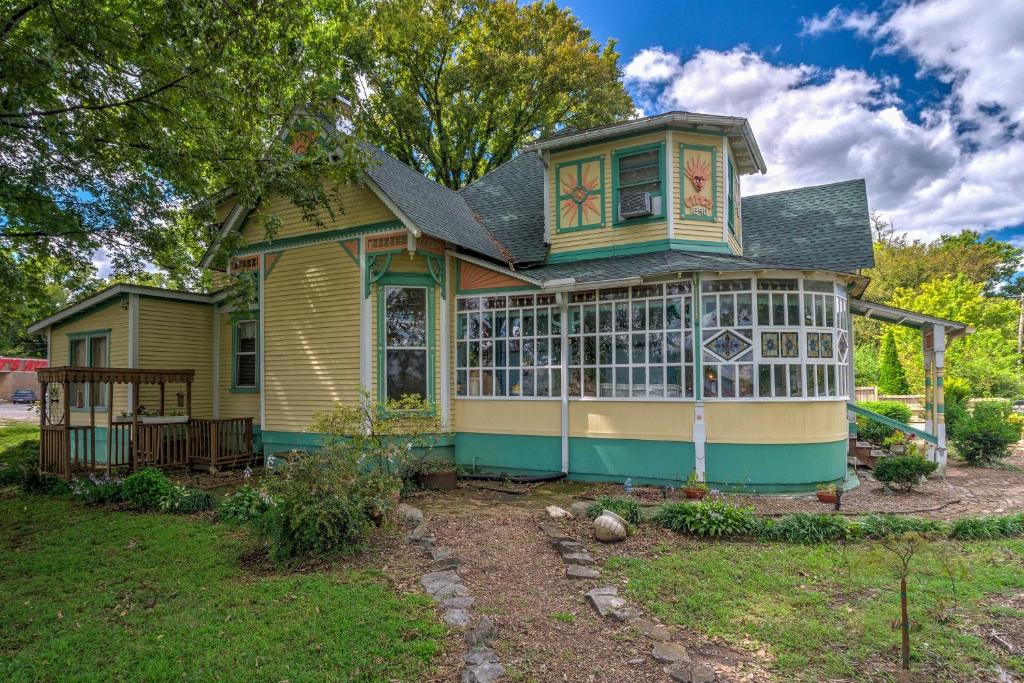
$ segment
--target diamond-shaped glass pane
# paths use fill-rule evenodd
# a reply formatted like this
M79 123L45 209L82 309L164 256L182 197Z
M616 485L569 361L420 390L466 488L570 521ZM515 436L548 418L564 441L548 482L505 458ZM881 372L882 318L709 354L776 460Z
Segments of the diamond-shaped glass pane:
M839 336L838 347L839 358L842 362L846 360L848 348L848 344L845 332L841 332Z
M713 352L725 360L731 360L751 347L751 343L728 330L723 333L709 340L705 344L705 348Z

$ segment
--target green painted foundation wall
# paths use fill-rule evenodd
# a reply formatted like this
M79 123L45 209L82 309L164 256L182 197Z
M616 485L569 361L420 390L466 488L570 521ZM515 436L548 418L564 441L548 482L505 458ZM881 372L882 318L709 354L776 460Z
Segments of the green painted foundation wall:
M284 455L294 450L309 450L319 448L323 443L326 435L317 433L273 431L262 431L259 436L259 442L266 461L269 465L273 466L275 454L279 456ZM431 456L433 457L454 459L454 438L449 435L443 437L436 448L432 449Z
M695 448L693 442L627 439L570 437L569 442L569 478L584 481L623 481L629 477L634 484L680 485L694 468L695 458Z
M841 440L833 442L809 444L727 444L709 443L705 445L706 478L710 486L729 491L746 491L759 493L813 491L820 482L839 482L846 477L848 441Z
M535 475L557 473L561 471L561 438L555 436L489 434L460 432L455 434L454 447L454 455L456 463L470 472L520 474Z

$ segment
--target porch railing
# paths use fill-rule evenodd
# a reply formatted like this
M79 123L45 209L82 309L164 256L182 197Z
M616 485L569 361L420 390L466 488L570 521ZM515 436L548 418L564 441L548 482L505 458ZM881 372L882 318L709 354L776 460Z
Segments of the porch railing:
M894 419L864 408L854 403L848 403L847 408L852 413L906 433L912 434L933 445L938 445L938 437L925 431L916 428Z

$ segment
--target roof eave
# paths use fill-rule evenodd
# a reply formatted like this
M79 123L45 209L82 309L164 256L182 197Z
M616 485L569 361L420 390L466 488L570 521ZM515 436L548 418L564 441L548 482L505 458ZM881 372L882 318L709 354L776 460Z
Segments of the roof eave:
M136 294L181 301L188 301L200 303L213 303L215 294L196 293L125 284L115 284L93 295L74 303L60 311L30 325L27 329L28 334L37 334L52 326L66 319L89 309L110 299L126 294Z

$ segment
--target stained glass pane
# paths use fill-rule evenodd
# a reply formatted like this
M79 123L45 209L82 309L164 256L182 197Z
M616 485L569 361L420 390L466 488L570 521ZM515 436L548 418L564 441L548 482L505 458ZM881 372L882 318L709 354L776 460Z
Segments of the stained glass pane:
M749 342L730 331L726 331L705 343L705 348L709 349L725 360L731 360L751 347Z
M761 353L762 357L771 358L780 356L779 337L779 332L762 332L761 337Z
M781 353L782 357L791 358L795 358L799 357L799 338L797 332L785 332L781 334Z

